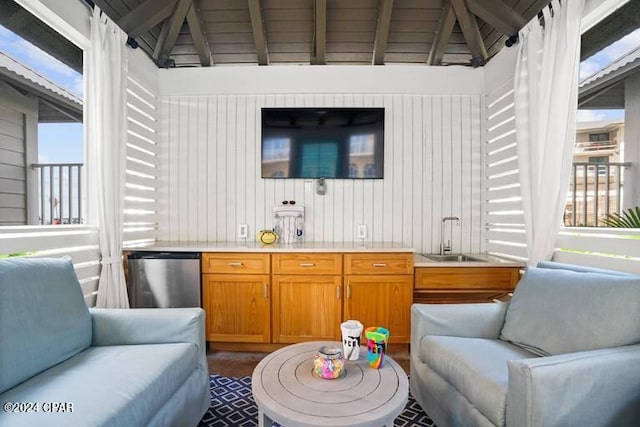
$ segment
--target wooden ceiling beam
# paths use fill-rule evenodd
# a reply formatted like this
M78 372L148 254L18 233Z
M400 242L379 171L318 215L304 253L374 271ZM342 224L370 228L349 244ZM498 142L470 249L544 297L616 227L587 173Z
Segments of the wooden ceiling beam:
M326 27L327 5L327 0L314 0L314 40L311 63L315 65L324 65L326 62Z
M262 9L260 0L248 0L251 23L258 62L259 65L268 65L268 55L267 44L263 21L262 14Z
M456 17L450 1L445 0L443 4L442 14L436 32L429 54L427 61L427 65L440 65L447 47L456 21Z
M488 54L481 35L474 15L469 10L466 5L465 0L450 0L454 11L463 33L463 35L470 50L472 55L471 64L474 66L481 66L485 64L488 58Z
M391 19L393 8L393 0L380 0L378 11L378 19L376 31L373 58L373 65L383 65L388 39Z
M211 66L212 61L211 58L211 51L202 22L200 12L197 6L197 2L194 1L188 12L186 17L188 26L197 52L202 66L205 67Z
M168 19L164 21L163 27L154 50L153 58L160 66L164 66L174 46L180 31L185 21L186 16L189 9L192 5L192 0L178 0L173 13Z
M500 0L467 0L467 4L470 11L503 34L507 36L515 35L522 28L526 25L525 19L518 13Z
M131 11L119 19L117 23L120 28L131 37L136 37L148 31L155 26L169 17L175 8L176 4L176 0L147 0Z

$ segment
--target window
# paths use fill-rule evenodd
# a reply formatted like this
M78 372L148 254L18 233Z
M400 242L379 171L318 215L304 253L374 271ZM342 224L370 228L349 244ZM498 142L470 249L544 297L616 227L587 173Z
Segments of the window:
M591 164L608 164L609 162L609 157L607 156L595 156L589 158L588 161ZM598 175L601 176L606 176L608 173L608 167L606 166L599 166L597 167L598 171Z
M609 140L609 134L608 132L606 133L593 133L589 134L589 142L608 142Z
M338 154L338 144L331 142L323 142L317 143L311 142L302 144L301 163L301 176L333 177L337 175L339 157Z
M373 134L366 134L364 135L354 135L350 137L350 155L373 155L374 151L374 144L375 140Z
M0 134L8 135L9 144L0 144L0 225L78 224L85 222L82 189L87 186L81 181L84 174L83 163L83 94L82 51L30 13L24 13L25 25L35 30L29 33L31 42L24 39L18 33L25 30L9 19L3 22L17 33L0 25L0 53L5 69L9 71L0 76L0 83L12 89L0 94ZM1 172L3 168L11 168L11 176ZM37 132L26 132L30 128L37 127Z
M288 160L290 156L290 139L286 138L273 138L265 140L263 151L263 160L267 161L271 161Z
M609 157L607 156L597 156L595 157L590 157L588 160L589 163L600 164L605 163L609 163Z

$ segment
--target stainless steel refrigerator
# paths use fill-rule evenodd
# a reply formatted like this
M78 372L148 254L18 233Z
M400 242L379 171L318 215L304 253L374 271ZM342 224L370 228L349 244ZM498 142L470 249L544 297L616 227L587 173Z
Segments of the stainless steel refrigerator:
M182 252L162 252L141 251L128 253L128 262L127 287L131 308L158 308L201 307L200 266L200 253Z

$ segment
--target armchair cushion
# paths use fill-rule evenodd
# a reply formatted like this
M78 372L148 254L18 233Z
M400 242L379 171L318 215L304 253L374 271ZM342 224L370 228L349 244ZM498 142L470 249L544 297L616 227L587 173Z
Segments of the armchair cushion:
M453 388L466 398L468 402L476 408L495 425L505 425L505 409L508 384L508 376L507 361L526 359L536 356L519 347L506 342L495 339L442 336L424 336L420 342L418 358L442 378L446 378Z
M0 393L56 364L66 360L90 346L92 337L92 328L90 314L84 301L82 291L70 259L39 259L18 258L4 260L0 265L0 336L2 340L0 347Z
M535 354L544 356L635 344L640 342L640 277L636 276L625 277L605 274L530 267L516 288L508 309L500 338L520 346Z

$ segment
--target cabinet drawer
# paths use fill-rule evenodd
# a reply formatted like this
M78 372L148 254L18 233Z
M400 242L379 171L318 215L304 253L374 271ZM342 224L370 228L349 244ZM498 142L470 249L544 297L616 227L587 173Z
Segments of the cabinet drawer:
M224 273L247 274L269 274L270 270L269 258L269 254L243 253L202 253L202 273Z
M363 254L344 254L345 269L344 274L413 274L413 253L385 253Z
M338 275L342 274L342 258L341 254L324 253L288 253L284 254L272 254L273 268L273 274L334 275Z
M455 289L464 290L502 290L509 291L513 290L519 279L519 268L491 267L430 267L426 268L417 268L415 276L415 289L446 290L451 290Z

